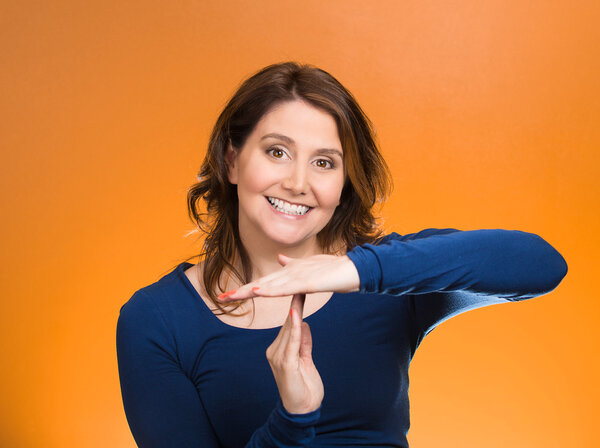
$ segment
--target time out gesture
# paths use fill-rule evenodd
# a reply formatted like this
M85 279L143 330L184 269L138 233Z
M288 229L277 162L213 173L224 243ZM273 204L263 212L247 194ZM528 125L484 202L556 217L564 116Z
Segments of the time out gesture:
M276 338L266 351L266 356L272 370L284 408L291 414L301 414L311 412L319 408L324 396L324 387L319 373L312 360L312 337L309 324L302 321L306 293L330 291L335 292L351 292L359 290L360 283L358 273L352 261L346 256L324 255L316 255L304 258L292 258L279 254L278 261L284 267L255 281L242 286L236 290L222 294L219 298L225 302L263 296L272 297L293 295L288 315Z

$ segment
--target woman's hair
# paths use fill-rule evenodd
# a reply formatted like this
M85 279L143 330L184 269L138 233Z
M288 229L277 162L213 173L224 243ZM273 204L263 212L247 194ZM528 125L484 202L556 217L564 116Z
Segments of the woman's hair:
M204 288L210 299L222 313L228 314L216 296L227 286L221 284L222 273L227 269L243 284L251 282L252 268L247 252L240 239L238 228L238 200L236 186L229 183L225 155L229 142L235 149L241 149L261 118L275 106L286 101L302 100L328 113L335 119L344 155L345 184L342 190L340 202L330 221L317 235L318 242L325 253L335 253L345 247L349 249L357 245L372 242L382 234L372 210L375 204L383 201L391 193L392 182L389 170L378 148L372 124L352 95L329 73L312 65L286 62L267 66L243 82L220 114L212 131L207 151L198 176L198 182L190 187L187 197L188 213L190 218L198 227L204 239L202 256ZM242 273L235 268L236 255L241 263Z

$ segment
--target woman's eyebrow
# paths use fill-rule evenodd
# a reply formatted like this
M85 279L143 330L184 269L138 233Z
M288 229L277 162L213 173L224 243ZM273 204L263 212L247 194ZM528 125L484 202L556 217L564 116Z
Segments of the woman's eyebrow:
M289 137L282 134L274 133L269 133L267 134L266 134L260 139L261 141L268 138L277 138L286 142L286 143L295 144L294 140Z
M343 159L343 155L340 151L336 149L335 149L324 148L316 150L317 155L318 154L331 155L336 155L341 159Z
M291 138L282 134L276 133L268 133L261 137L260 141L269 138L276 138L281 140L289 144L295 144L295 141ZM343 154L338 149L330 148L323 148L315 151L319 154L337 155L343 160Z

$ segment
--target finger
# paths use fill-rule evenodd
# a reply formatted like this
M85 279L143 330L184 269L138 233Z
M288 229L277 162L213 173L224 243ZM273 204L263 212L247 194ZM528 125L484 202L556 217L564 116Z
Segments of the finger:
M294 294L292 299L290 308L295 310L297 312L300 322L303 318L304 304L305 304L306 294L304 293L298 293Z
M272 350L275 357L279 356L283 356L286 344L289 338L290 329L291 325L291 317L289 313L287 317L279 331L277 337L271 345L273 348Z
M287 265L293 258L286 256L282 254L278 254L278 259L279 263L283 266Z
M288 281L287 276L279 270L258 279L254 281L240 286L236 289L225 292L218 296L220 301L227 302L251 298L270 295L270 296L281 295L268 291L274 284L277 287Z
M285 347L285 359L289 361L292 360L298 360L301 341L301 320L300 316L293 307L289 310L291 314L293 311L293 316L291 320L291 327L289 333L289 338Z
M309 293L313 292L304 279L286 276L262 283L253 290L253 294L263 297L289 297L295 294L304 293Z
M299 346L296 350L295 354L290 354L289 347L293 332L293 318L289 312L286 320L280 331L280 337L279 343L274 354L275 359L283 363L285 366L287 361L297 362L299 355Z
M244 300L255 297L260 296L259 290L259 286L255 283L249 283L239 287L238 289L225 292L219 295L219 300L226 303L238 300Z
M312 336L309 324L306 322L302 322L301 335L301 342L300 349L299 353L301 358L305 358L312 359Z

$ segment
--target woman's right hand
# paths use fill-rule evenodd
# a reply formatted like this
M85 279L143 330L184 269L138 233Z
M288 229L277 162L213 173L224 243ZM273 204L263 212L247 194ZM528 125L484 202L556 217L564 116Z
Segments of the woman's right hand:
M307 413L318 409L324 396L324 387L320 376L312 360L312 338L309 324L302 321L305 294L295 294L292 299L290 312L276 339L266 350L266 356L273 372L284 408L291 414L298 414Z

